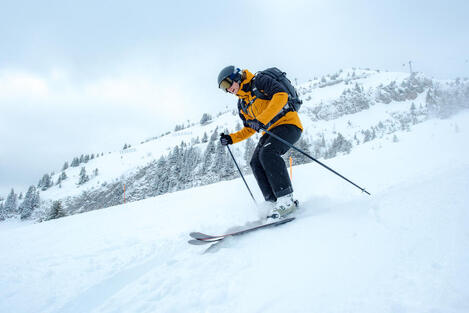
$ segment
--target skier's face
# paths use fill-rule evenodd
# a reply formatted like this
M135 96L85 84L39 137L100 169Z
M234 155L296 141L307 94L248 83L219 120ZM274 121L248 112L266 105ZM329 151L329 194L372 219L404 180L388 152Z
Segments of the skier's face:
M237 94L238 90L239 92L240 84L236 82L233 82L231 86L231 87L228 88L227 91L232 94Z

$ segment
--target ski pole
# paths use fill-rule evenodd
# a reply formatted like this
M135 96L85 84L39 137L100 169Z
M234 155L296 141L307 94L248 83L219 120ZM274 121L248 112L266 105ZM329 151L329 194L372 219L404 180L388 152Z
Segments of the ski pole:
M369 195L371 195L370 193L350 180L340 174L326 165L319 161L314 158L305 152L291 144L285 140L271 132L263 128L261 128L264 132L278 140L283 143L296 150L304 155L322 166L340 177L353 185L362 191Z
M232 159L236 166L238 170L238 171L242 178L246 187L248 190L253 200L256 204L257 206L257 203L246 181L235 159L233 154L232 154L231 150L227 144L227 146L228 150L232 158Z

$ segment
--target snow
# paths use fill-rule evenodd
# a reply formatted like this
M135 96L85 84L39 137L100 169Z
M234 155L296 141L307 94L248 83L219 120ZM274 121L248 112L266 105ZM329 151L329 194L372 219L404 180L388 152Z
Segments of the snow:
M172 132L169 134L150 141L135 145L128 149L124 150L109 152L77 167L69 167L65 172L68 178L62 182L61 187L57 185L50 188L45 191L41 191L41 199L48 200L62 199L68 197L76 196L89 189L98 188L104 183L112 182L121 177L126 177L153 161L158 159L163 155L167 155L174 146L178 145L183 141L190 143L192 139L199 137L201 140L205 132L209 137L218 126L220 133L225 128L234 130L237 121L231 113L226 112L218 117L216 123L209 123L205 125L198 124L182 130ZM80 170L85 165L87 173L90 177L90 181L81 186L77 185ZM55 183L62 171L57 169L51 180ZM97 168L99 172L98 176L93 177L92 171ZM203 150L206 144L199 144Z
M240 122L236 112L227 111L215 118L208 124L192 123L190 127L138 144L132 144L131 149L107 152L102 156L81 164L77 167L69 167L65 172L68 178L61 183L61 187L56 185L40 193L40 198L46 201L44 208L51 206L51 201L80 195L85 191L99 188L104 184L108 184L129 176L150 163L169 153L174 147L183 141L189 143L197 137L202 138L205 132L209 137L218 126L219 133L227 129L234 132L236 124ZM394 101L389 104L378 103L365 110L355 114L348 114L330 121L312 119L308 114L308 109L313 109L322 102L326 103L332 100L337 100L345 89L351 89L357 83L361 85L365 91L372 90L380 85L386 85L395 80L397 85L409 77L409 73L375 71L359 69L346 69L337 76L337 80L350 80L350 84L346 86L344 82L322 88L318 87L320 80L316 80L300 85L304 90L309 90L305 96L311 96L311 100L305 100L302 108L299 113L305 130L303 136L315 141L323 135L328 143L336 137L336 133L329 132L331 129L342 134L347 140L352 140L356 134L360 135L360 131L374 126L381 121L392 120L391 114L397 112L408 112L412 103L425 105L425 92L418 95L415 100L398 102ZM78 185L80 169L86 166L86 171L91 180L82 185ZM55 184L62 172L61 168L56 168L52 180ZM233 148L233 153L240 157L243 153L240 145ZM236 109L236 99L233 98L232 109ZM96 176L92 175L95 168L100 173ZM203 151L205 144L196 145ZM356 76L352 77L353 72ZM349 120L352 126L348 124Z
M195 231L217 234L232 226L255 220L265 212L266 206L256 207L240 179L191 189L127 204L36 224L9 222L0 224L0 312L127 312L427 312L469 312L469 215L468 211L469 169L469 111L445 120L430 120L414 126L411 132L397 132L398 142L385 137L356 147L351 154L326 160L326 164L368 190L373 196L368 196L315 163L293 167L293 184L301 204L295 221L277 228L260 231L229 239L212 253L202 253L207 247L187 245L188 232ZM125 155L129 163L138 162L147 152L140 148ZM251 175L246 179L260 202L261 196ZM118 158L112 166L124 166ZM104 157L92 162L110 162ZM227 114L227 122L234 117Z

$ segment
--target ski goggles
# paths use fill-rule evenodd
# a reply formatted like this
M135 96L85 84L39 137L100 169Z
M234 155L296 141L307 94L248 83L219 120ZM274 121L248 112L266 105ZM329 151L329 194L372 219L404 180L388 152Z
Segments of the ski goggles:
M219 88L225 91L225 92L229 92L228 91L227 89L228 89L232 86L233 82L233 80L228 77L221 81L221 82L219 86Z

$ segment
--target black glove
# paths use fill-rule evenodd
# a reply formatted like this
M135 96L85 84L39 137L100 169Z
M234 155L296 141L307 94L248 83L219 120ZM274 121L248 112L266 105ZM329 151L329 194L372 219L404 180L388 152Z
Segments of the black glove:
M223 133L221 133L220 136L220 141L221 145L226 146L230 144L234 144L233 143L232 139L230 135L226 135Z
M257 132L262 128L262 129L265 128L265 125L264 125L259 121L256 119L252 120L246 120L246 122L247 126L251 128Z

